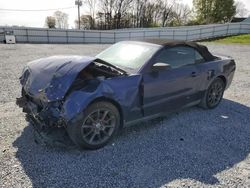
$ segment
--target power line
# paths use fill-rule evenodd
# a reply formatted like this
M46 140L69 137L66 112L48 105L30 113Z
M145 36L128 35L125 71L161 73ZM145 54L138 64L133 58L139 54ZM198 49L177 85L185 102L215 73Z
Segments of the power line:
M4 9L0 8L0 11L5 11L16 12L31 11L29 12L42 11L40 12L45 11L54 11L59 10L72 9L76 7L62 7L64 8L49 9L39 9L35 10L21 9Z

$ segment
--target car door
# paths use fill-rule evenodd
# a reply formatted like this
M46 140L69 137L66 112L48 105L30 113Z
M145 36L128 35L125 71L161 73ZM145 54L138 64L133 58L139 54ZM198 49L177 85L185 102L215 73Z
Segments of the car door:
M164 112L168 112L173 111L186 105L193 103L199 99L198 92L197 88L198 88L201 82L200 77L200 73L196 66L196 52L193 48L185 46L176 46L178 47L165 48L160 51L157 56L151 60L151 66L156 63L163 63L168 64L172 67L170 69L160 70L156 72L150 70L146 71L143 75L143 110L145 116L152 115Z

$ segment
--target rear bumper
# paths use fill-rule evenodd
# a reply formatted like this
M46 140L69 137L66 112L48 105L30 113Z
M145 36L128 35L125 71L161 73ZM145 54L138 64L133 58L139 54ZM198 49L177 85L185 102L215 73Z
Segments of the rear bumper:
M227 83L225 89L228 89L232 82L234 75L235 72L234 71L230 73L227 78Z

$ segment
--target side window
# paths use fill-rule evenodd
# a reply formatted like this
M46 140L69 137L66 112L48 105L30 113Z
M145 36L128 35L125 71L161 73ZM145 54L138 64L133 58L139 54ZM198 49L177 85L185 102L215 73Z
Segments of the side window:
M205 62L205 60L201 55L200 53L195 50L195 59L196 63L201 63Z
M194 49L190 47L182 46L178 47L176 47L164 49L156 58L157 63L158 62L165 63L169 64L172 68L175 68L191 64L194 64L204 60L202 56Z

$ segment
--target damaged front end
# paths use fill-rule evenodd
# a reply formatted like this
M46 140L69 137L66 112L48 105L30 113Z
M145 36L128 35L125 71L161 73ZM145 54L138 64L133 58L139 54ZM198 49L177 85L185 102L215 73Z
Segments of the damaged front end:
M36 130L40 132L40 131L44 131L52 127L63 127L64 125L63 119L60 115L62 107L63 101L58 101L47 103L46 104L40 101L40 99L36 99L31 96L25 91L23 89L22 93L23 93L21 97L16 99L16 103L19 107L23 108L23 112L26 113L26 120L34 125Z
M23 112L26 113L26 121L30 123L33 126L34 130L35 141L43 145L66 147L72 146L72 143L68 138L65 128L65 123L60 115L62 106L62 102L58 101L46 104L41 104L40 100L35 100L31 97L24 91L21 93L23 93L22 97L16 99L16 103L19 107L23 108Z
M16 104L23 109L23 112L26 113L26 120L33 125L36 132L36 140L43 140L42 143L49 144L56 141L48 137L55 134L51 132L57 132L62 129L63 133L56 133L57 142L64 142L66 133L65 128L70 120L67 113L71 113L70 110L65 108L65 104L74 91L78 91L81 90L87 93L91 93L95 91L102 81L108 78L125 75L126 74L119 69L115 70L115 67L111 67L100 60L91 57L69 56L71 57L59 56L37 60L28 64L24 70L20 78L20 82L22 86L22 96L16 99ZM83 98L79 100L87 100Z

